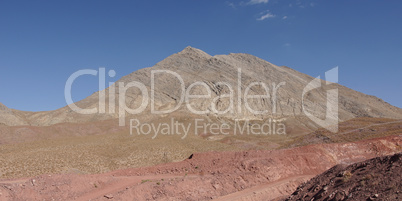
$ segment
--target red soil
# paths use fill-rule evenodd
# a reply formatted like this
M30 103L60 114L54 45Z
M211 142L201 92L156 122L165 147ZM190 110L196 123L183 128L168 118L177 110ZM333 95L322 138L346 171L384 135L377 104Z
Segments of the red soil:
M397 153L401 151L402 143L402 136L393 136L351 143L319 144L289 149L269 151L215 152L194 154L191 158L180 162L164 164L156 166L143 168L119 170L103 174L89 175L68 174L60 175L42 175L37 177L14 180L6 180L0 181L0 200L105 200L109 199L118 200L208 200L212 199L223 200L251 199L256 200L267 200L284 197L292 193L298 185L305 181L337 164L349 164L375 157Z

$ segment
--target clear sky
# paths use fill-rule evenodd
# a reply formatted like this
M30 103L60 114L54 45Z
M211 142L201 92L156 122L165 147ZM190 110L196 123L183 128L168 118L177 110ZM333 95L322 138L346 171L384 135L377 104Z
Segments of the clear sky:
M180 51L189 45L201 49L209 54L248 53L259 57L277 65L284 65L315 77L334 67L339 66L339 83L355 90L378 97L398 107L402 107L402 0L339 0L335 1L305 0L246 0L242 1L230 0L141 0L135 1L89 0L42 1L38 0L0 0L0 102L11 108L30 111L52 110L65 106L64 89L67 78L76 71L82 69L97 69L101 67L115 70L117 74L115 78L106 81L116 81L121 77L141 68L152 66L169 55ZM87 76L73 85L73 100L80 100L97 91L97 81L95 77Z

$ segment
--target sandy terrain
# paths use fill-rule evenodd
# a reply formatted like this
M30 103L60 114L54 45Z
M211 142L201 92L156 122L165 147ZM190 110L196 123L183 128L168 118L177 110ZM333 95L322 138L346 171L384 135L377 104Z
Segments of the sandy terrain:
M350 164L378 156L393 154L401 151L402 137L398 135L352 143L319 144L280 150L261 150L234 152L218 152L196 153L184 161L165 164L149 167L113 171L108 173L87 175L81 174L49 174L22 179L0 181L0 200L134 200L209 200L213 199L222 200L265 200L269 198L281 198L293 192L299 184L337 164Z

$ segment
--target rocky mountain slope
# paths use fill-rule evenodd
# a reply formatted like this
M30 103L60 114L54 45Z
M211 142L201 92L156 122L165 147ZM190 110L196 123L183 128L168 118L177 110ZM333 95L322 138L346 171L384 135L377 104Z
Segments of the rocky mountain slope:
M197 48L187 47L183 51L172 55L152 67L141 69L121 78L117 83L122 82L126 84L133 81L143 83L148 91L148 97L151 98L151 70L166 70L177 73L182 79L187 90L192 83L199 82L203 83L192 88L188 94L207 94L208 89L212 92L209 98L189 99L190 106L198 111L207 111L207 116L231 119L264 119L268 118L285 120L296 124L300 124L314 131L317 126L306 118L303 108L303 103L306 110L318 118L324 119L326 115L327 101L327 89L338 88L339 98L339 120L343 121L356 117L371 117L402 118L402 109L393 106L376 97L364 94L334 83L328 85L324 84L320 87L307 93L302 97L303 90L314 78L284 66L277 66L254 56L240 53L235 54L211 56ZM54 111L38 112L26 112L8 109L4 106L0 106L0 123L7 125L29 125L44 126L67 122L87 122L119 118L119 108L124 107L119 105L119 92L118 83L104 90L106 98L106 114L79 114L66 107ZM155 109L160 111L174 108L182 99L181 84L177 77L167 73L156 73L155 78L154 99ZM128 108L139 108L145 95L135 88L131 88L127 90L125 102ZM99 91L76 104L82 108L99 108ZM150 98L144 112L135 115L125 114L129 117L148 119L160 118L161 115L151 114L151 103ZM269 97L250 98L246 100L244 94L249 86L248 95L263 95L267 91L261 86L252 82L263 82L268 89ZM194 116L184 102L175 112ZM109 107L110 94L115 94L115 104ZM256 111L266 111L266 114L253 114L248 107ZM230 98L223 96L233 91L233 103ZM228 110L230 111L222 115L216 112ZM110 113L113 106L115 113ZM240 93L242 98L237 98ZM244 103L248 101L248 106Z
M22 118L26 115L21 115L15 114L19 112L11 109L10 109L4 105L5 104L0 103L0 126L3 125L13 126L18 125L28 125L29 123L29 121Z
M286 201L297 200L332 200L336 201L349 200L401 200L402 196L402 185L401 181L402 177L402 153L398 153L394 155L379 157L347 166L348 165L337 165L307 182L299 186L295 192Z

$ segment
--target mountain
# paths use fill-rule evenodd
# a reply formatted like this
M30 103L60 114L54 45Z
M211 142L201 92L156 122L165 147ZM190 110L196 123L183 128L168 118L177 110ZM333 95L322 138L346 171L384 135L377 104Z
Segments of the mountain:
M28 123L28 121L24 119L23 120L24 115L21 115L21 116L15 113L15 111L5 106L4 104L0 103L0 125L16 126L17 125L27 125Z
M204 95L211 91L211 96L207 98L190 99L189 102L192 108L198 111L208 111L208 114L197 115L190 111L185 103L172 113L166 114L151 114L151 102L149 98L147 106L142 113L131 115L125 112L126 118L134 118L150 120L165 117L171 115L176 115L194 118L201 116L220 120L224 119L230 121L236 119L257 120L272 119L278 121L284 121L288 124L300 125L305 128L312 130L320 127L306 116L305 111L320 119L328 118L343 121L357 117L376 117L402 119L402 109L391 105L376 97L364 94L335 83L322 84L322 86L308 92L303 96L303 91L314 78L284 66L277 66L252 55L240 53L225 55L218 55L212 56L196 48L188 47L183 50L166 58L152 67L141 69L123 77L112 86L102 91L94 93L85 99L76 103L80 108L99 108L99 95L105 93L106 114L79 114L73 111L67 106L54 111L36 112L27 112L8 109L1 104L0 111L0 123L7 125L26 125L45 126L68 122L89 122L119 118L120 110L123 106L119 107L119 82L126 84L134 81L144 84L148 95L142 94L138 88L132 87L127 90L125 100L127 107L135 109L140 106L144 97L151 98L151 72L157 70L164 70L171 73L155 73L154 100L155 109L159 111L164 110L174 109L183 97L180 80L172 74L172 72L181 77L187 90L193 84L192 90L188 93L192 95ZM332 89L338 89L338 102L339 116L327 116L327 92ZM264 95L267 87L270 96L254 98L245 98L244 94L247 90L249 95ZM109 108L110 92L115 95L115 105ZM214 108L219 112L228 109L233 104L233 108L224 114L217 114ZM233 103L226 95L233 91ZM258 114L252 111L263 111L267 110L266 114ZM242 97L238 98L240 88ZM265 83L265 87L257 82ZM112 108L116 111L110 114ZM328 97L329 102L334 101Z

